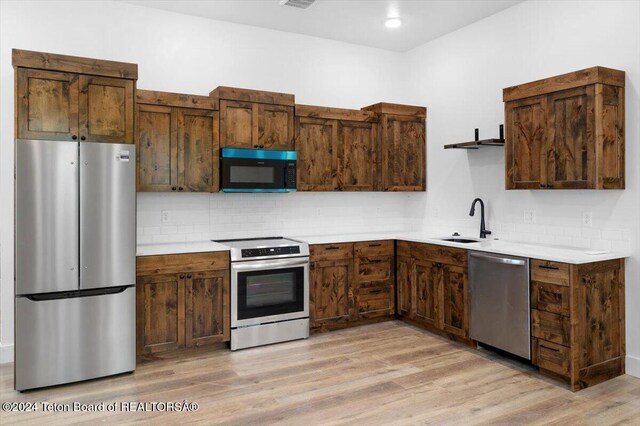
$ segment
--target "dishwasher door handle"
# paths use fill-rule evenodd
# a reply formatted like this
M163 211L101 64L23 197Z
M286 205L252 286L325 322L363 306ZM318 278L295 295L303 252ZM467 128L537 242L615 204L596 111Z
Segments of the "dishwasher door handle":
M519 266L523 266L526 264L525 260L508 258L504 257L498 257L485 255L477 253L470 253L470 256L487 261L497 263L512 265Z

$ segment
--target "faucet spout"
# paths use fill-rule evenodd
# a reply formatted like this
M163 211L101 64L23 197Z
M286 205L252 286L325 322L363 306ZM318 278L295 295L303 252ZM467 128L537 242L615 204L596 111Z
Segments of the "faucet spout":
M475 198L472 203L469 215L474 217L475 213L475 207L476 203L480 203L481 210L480 231L480 238L486 238L486 236L491 234L492 231L486 230L485 223L485 215L484 202L479 198Z

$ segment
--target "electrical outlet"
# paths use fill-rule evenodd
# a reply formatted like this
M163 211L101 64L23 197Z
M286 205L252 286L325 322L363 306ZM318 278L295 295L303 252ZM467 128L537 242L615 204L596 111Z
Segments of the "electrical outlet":
M321 208L317 208L317 216L321 216Z
M523 214L524 223L527 224L535 224L536 222L536 211L534 210L524 210L524 216Z
M168 223L170 220L170 215L169 211L165 210L162 210L161 215L162 224L163 223Z
M592 227L593 225L593 213L591 212L583 212L582 215L582 226L588 227Z

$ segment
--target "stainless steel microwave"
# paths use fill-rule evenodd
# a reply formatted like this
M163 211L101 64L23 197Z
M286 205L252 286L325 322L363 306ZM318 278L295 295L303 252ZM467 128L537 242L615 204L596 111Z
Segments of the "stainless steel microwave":
M226 192L292 192L296 190L296 151L284 151L253 149L231 148L221 148L221 191Z

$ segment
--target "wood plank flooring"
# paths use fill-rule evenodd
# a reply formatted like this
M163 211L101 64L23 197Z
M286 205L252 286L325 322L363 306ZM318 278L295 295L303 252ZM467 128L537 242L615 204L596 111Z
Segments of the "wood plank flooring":
M305 340L240 351L202 349L139 365L135 373L19 394L13 390L13 368L11 364L0 366L0 402L15 401L105 403L125 401L165 402L186 400L200 404L198 411L189 413L163 412L45 413L41 411L29 413L0 412L1 424L137 423L172 424L198 423L205 424L375 425L382 424L576 424L584 425L640 424L640 380L626 375L574 394L563 385L540 376L530 367L485 351L470 349L401 322L387 322L312 336Z

